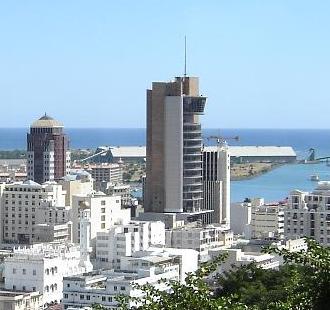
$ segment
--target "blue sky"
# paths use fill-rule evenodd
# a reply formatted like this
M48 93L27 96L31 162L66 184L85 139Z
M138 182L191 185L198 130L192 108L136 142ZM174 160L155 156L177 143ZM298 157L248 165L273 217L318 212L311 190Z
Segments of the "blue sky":
M204 127L213 128L329 128L330 102L330 1L311 0L222 0L206 1L183 0L96 1L68 0L46 1L22 0L8 1L2 0L0 6L0 127L25 127L45 112L62 121L66 127L145 127L145 89L151 86L152 81L165 81L183 73L184 55L183 50L185 34L188 41L188 74L200 77L201 92L208 97L208 106L202 120Z

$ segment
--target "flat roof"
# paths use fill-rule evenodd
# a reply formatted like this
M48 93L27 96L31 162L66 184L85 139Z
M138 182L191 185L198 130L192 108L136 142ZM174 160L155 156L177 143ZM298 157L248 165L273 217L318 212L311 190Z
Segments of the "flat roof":
M296 153L291 146L227 146L231 157L239 157L244 156L248 157L281 156L289 156L296 157ZM127 158L132 157L142 158L146 157L146 146L111 146L110 149L113 157L118 158ZM216 151L218 146L206 146L204 150L212 151Z
M291 146L228 146L229 153L231 157L243 157L241 156L250 157L266 157L285 156L289 156L296 157L296 153ZM204 150L211 151L215 151L217 150L217 146L207 146Z
M135 157L146 157L146 147L144 146L110 146L110 151L111 149L112 156L117 158L122 157L126 158L130 157L134 158Z

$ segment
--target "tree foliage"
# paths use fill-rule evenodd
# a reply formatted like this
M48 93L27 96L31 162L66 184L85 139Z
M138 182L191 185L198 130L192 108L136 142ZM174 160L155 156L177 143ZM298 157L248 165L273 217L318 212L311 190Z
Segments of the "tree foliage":
M286 250L279 250L275 248L269 248L265 250L269 253L275 253L284 257L284 265L278 270L264 270L259 268L254 264L234 268L225 274L213 276L217 287L211 287L205 279L214 273L221 262L225 259L223 255L211 262L203 264L195 273L188 274L185 284L175 281L159 281L167 285L169 290L160 290L151 285L135 285L135 288L145 293L143 298L134 298L123 295L118 295L119 308L123 310L129 309L150 310L176 310L187 309L196 310L203 309L207 310L226 309L241 310L245 309L254 310L317 310L330 309L330 249L321 246L311 239L306 239L309 250L292 253ZM106 308L94 308L102 310Z

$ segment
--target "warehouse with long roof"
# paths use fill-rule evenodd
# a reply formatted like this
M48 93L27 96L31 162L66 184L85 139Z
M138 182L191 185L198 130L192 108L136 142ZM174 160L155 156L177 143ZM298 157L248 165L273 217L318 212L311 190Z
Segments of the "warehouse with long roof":
M280 163L295 162L297 157L295 152L292 147L286 146L228 146L232 162L244 163L253 162L276 162ZM93 161L100 162L117 162L121 161L125 162L140 161L146 161L146 146L110 146L108 147L99 147L96 151L93 157ZM216 150L217 146L206 146L205 150Z

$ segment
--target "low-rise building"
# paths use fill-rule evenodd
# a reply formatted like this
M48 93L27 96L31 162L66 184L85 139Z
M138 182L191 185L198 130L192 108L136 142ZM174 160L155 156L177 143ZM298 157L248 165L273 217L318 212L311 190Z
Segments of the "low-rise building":
M325 246L330 246L330 181L324 181L318 183L317 187L311 192L307 192L296 190L290 192L288 203L285 213L285 236L288 238L293 238L306 236L314 238L316 241Z
M38 292L29 292L25 291L19 292L20 291L15 291L0 290L0 310L38 310L42 309L42 295Z
M160 221L151 222L147 221L131 221L130 223L123 225L115 225L105 232L97 232L96 249L96 260L97 266L105 268L119 268L122 257L129 256L138 251L147 250L152 245L156 245L165 246L165 224Z
M207 261L209 258L208 253L210 249L218 248L224 246L228 246L232 245L233 241L233 234L227 226L219 226L209 225L204 227L195 227L185 226L180 228L172 229L166 231L166 246L175 248L184 249L193 249L199 252L200 257L200 261Z
M18 291L19 292L25 291L30 292L40 292L42 295L42 306L60 303L62 299L63 281L63 277L91 271L91 269L86 270L84 262L81 261L83 256L81 255L80 248L71 244L63 244L49 243L47 244L38 244L34 245L29 248L16 248L11 256L5 258L4 263L4 270L5 286L6 290Z
M225 261L218 266L216 273L222 273L227 272L233 268L233 266L239 267L240 266L247 265L253 262L259 267L263 269L277 269L280 264L274 255L269 254L265 253L255 252L243 252L241 249L232 248L228 249L214 249L209 251L210 257L214 258L222 254L227 254Z
M136 253L131 257L124 257L121 261L119 270L105 270L82 275L64 278L63 304L65 309L74 308L81 308L90 306L94 304L99 304L110 309L116 309L118 304L116 298L119 294L123 294L133 297L143 297L143 293L134 287L134 283L142 285L147 283L153 285L156 289L170 291L170 287L159 280L175 280L180 282L183 277L182 262L182 255L188 259L187 255L192 253L181 254L171 253L164 249L159 249L153 253L141 251ZM194 260L196 268L189 268L185 270L192 272L197 269L197 253L189 259ZM129 306L135 306L135 302L131 302Z

